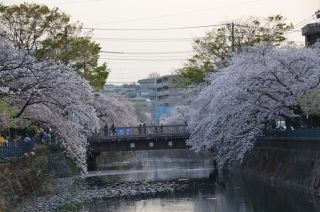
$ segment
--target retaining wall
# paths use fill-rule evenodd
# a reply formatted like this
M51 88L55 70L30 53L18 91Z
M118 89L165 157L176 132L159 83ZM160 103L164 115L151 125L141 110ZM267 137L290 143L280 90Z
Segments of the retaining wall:
M33 154L30 153L21 157L11 158L12 162L4 161L0 161L0 212L5 211L14 211L16 205L27 197L40 194L45 194L48 192L46 186L50 185L50 179L56 177L66 177L79 174L79 172L74 163L64 155L60 149L50 148L47 146L38 145Z
M286 138L267 137L263 138L259 138L253 150L247 154L240 166L233 166L241 169L241 170L258 176L259 177L270 180L275 183L280 182L288 185L310 190L317 193L320 192L320 139L302 138Z
M39 191L45 180L48 166L47 165L48 163L47 152L46 148L39 147L34 153L26 155L22 157L16 158L10 158L11 162L2 160L0 164L0 211L13 211L14 206L26 196L32 195Z

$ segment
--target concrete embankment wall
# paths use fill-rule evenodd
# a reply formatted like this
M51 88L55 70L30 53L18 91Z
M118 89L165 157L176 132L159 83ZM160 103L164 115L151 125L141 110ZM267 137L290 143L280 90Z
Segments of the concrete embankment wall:
M36 148L34 152L19 158L10 158L11 162L4 160L0 160L0 212L5 211L14 211L14 207L25 198L34 195L47 193L49 188L47 188L50 184L50 180L55 177L67 177L78 174L79 172L72 161L65 156L60 149L50 149L46 146L41 146L41 145Z
M284 183L290 186L292 186L313 191L317 193L320 192L320 139L287 138L280 138L271 137L267 138L259 138L253 150L246 155L241 165L236 166L236 169L240 167L242 171L253 174L264 179L269 180L273 183Z
M34 153L18 158L10 158L10 162L5 160L1 160L0 167L0 211L13 211L13 207L25 196L31 195L38 191L41 186L45 180L45 174L48 168L48 163L47 150L44 148L38 148Z

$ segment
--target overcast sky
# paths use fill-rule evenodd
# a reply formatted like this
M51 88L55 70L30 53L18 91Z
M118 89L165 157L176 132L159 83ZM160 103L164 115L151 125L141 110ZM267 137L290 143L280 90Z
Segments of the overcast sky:
M287 18L287 21L294 24L314 21L311 16L320 8L320 0L3 0L4 4L15 4L25 2L30 2L46 4L51 7L56 6L60 8L68 14L72 16L73 20L82 22L85 27L105 28L109 29L120 28L124 29L129 28L164 28L187 27L210 25L225 23L238 19L243 19L250 16L263 17L280 14ZM106 61L111 69L111 73L107 83L129 83L148 76L152 72L157 72L161 75L173 73L174 70L182 66L185 59L191 55L192 47L192 38L202 36L211 28L194 28L196 29L172 30L127 31L123 30L119 31L111 30L100 31L96 30L93 35L94 39L101 44L102 50L107 51L138 53L138 54L115 54L101 53L101 62ZM304 41L300 31L289 33L289 39L296 41L300 44ZM166 54L140 54L141 53L164 53L171 52Z

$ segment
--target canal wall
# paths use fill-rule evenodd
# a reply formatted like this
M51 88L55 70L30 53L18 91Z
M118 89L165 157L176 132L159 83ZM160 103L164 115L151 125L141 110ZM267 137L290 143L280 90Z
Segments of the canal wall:
M320 192L320 139L304 138L296 138L264 137L262 138L258 138L254 148L246 155L242 162L232 167L232 169L236 169L251 174L255 175L263 179L271 181L271 183L283 183L291 187L295 187L310 190L316 193Z
M43 184L46 179L45 174L48 168L48 161L47 152L46 148L37 148L34 152L30 153L18 158L10 158L10 160L1 160L0 163L0 211L13 211L13 206L23 199L23 197L36 193Z
M74 161L67 157L66 156L62 149L53 149L55 150L50 149L50 152L48 156L48 168L51 176L55 178L62 178L80 175L80 171L77 167Z
M79 174L79 171L71 160L67 158L63 152L59 149L42 145L38 145L34 152L25 155L17 158L10 158L10 160L0 160L0 212L5 211L14 211L14 207L20 202L24 200L25 198L40 194L50 193L52 178L67 177Z

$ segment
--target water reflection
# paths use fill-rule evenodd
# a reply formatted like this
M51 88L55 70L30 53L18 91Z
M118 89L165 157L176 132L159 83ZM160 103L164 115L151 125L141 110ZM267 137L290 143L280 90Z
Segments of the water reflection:
M159 196L155 195L147 197L142 197L129 200L107 200L97 202L84 206L83 211L90 212L114 211L133 212L158 212L168 211L172 212L183 211L208 212L280 212L292 211L295 212L306 212L320 211L320 196L315 196L307 193L290 190L287 188L266 184L252 176L247 176L242 174L220 173L218 177L214 174L209 178L210 173L213 169L210 158L204 157L203 160L194 160L186 159L179 162L173 161L170 166L170 161L166 160L164 162L157 158L157 160L147 160L144 162L132 162L120 167L117 169L109 164L110 171L103 171L99 173L89 173L93 175L107 174L110 181L121 181L128 180L133 181L173 179L189 178L187 179L197 178L197 183L188 192L178 193L171 193Z

